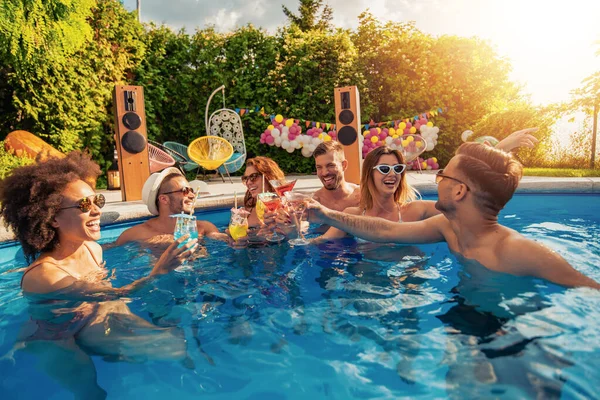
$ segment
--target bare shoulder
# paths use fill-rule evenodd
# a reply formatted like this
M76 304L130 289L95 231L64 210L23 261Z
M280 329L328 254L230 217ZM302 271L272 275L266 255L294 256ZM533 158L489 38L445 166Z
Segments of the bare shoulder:
M315 192L314 193L312 197L314 200L320 203L321 201L321 199L325 190L325 188L321 188Z
M42 261L32 268L31 271L26 273L23 279L22 286L23 291L31 293L38 293L42 294L56 291L66 287L73 283L76 279L58 267L55 263L49 260L47 261Z
M119 245L129 242L143 240L147 239L153 235L150 226L148 225L149 221L143 223L124 230L116 241L116 244Z
M417 221L429 218L436 215L440 214L440 211L437 210L435 206L435 201L427 200L417 200L406 203L401 206L402 218L404 222L413 221Z
M204 220L198 220L197 222L197 226L199 234L203 234L206 235L212 233L218 233L219 229L212 223L208 221Z
M103 252L102 248L100 244L94 241L89 241L85 243L98 261L99 262L102 260Z
M344 214L345 213L353 215L361 215L361 211L359 207L348 207L343 210Z
M571 266L562 256L548 247L536 241L527 238L512 230L499 244L497 248L497 252L498 259L501 259L505 271L517 275L524 275L538 277L568 287L586 286L596 288L600 288L600 284L592 279L584 275Z

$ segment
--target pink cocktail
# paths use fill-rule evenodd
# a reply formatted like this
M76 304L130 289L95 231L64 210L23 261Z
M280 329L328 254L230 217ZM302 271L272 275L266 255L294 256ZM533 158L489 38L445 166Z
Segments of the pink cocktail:
M297 181L298 180L288 181L284 179L280 179L282 180L270 180L269 182L279 196L282 197L284 196L286 192L291 192L294 187Z

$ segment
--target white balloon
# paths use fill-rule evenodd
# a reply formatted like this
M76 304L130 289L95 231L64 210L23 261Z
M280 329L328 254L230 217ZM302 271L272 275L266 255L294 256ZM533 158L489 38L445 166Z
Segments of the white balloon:
M439 127L435 126L437 127L433 127L431 128L432 132L436 134L439 133Z
M427 144L426 149L426 151L431 151L435 147L435 143L434 145L433 141L429 141Z
M393 140L393 138L389 136L385 138L385 141L386 145L390 146Z
M322 144L322 140L317 137L314 137L312 141L315 146L315 147L319 145L321 142Z
M303 156L308 158L309 157L313 154L312 153L307 147L303 147L301 151Z
M295 140L291 142L290 142L293 146L296 149L300 149L302 146L302 144L296 140Z
M473 135L473 131L469 130L465 130L461 135L461 138L463 142L467 142L469 138L469 137Z
M279 137L275 137L274 142L275 145L279 147L281 146L282 141L281 137L277 136Z
M287 153L290 153L294 152L295 148L293 146L289 146L286 150L289 152Z
M285 126L284 125L281 129L281 132L286 134L286 136L289 132L289 127Z
M286 132L281 132L280 138L281 136L282 140L287 140L288 138L288 133Z
M281 147L285 149L288 149L290 146L290 142L288 140L284 139L282 139Z
M275 138L279 137L281 133L277 128L275 128L271 130L271 135Z
M430 127L429 127L426 125L421 125L420 129L421 135L422 136L424 136L430 131Z

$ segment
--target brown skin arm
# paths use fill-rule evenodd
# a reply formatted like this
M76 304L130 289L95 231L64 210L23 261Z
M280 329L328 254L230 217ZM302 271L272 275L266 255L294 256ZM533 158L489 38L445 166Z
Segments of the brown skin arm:
M73 292L65 297L72 298L71 294L80 299L95 299L101 301L112 299L127 295L141 286L154 276L168 273L177 267L197 249L197 239L189 240L185 245L178 247L181 243L188 239L189 235L185 235L172 243L165 251L154 266L149 275L120 288L114 288L106 282L88 282L75 278L59 268L53 262L44 262L24 276L22 287L25 292L42 294L51 293L71 287Z
M515 234L505 240L505 242L498 250L503 264L506 268L505 272L517 275L521 275L538 277L566 287L578 287L582 286L600 289L600 284L576 270L562 257L558 253L539 243L524 237L519 234Z
M444 227L447 223L447 219L442 214L423 221L415 222L409 222L400 224L380 218L367 217L347 214L330 210L315 202L311 201L308 206L309 210L309 221L319 223L326 224L344 231L352 235L372 242L389 243L429 243L445 241L443 231Z

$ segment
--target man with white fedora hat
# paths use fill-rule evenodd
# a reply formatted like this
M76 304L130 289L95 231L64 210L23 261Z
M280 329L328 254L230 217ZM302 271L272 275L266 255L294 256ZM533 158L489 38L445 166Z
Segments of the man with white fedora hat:
M171 241L177 219L169 217L174 214L184 213L189 214L193 209L196 196L195 191L179 169L171 167L160 172L152 174L145 182L142 191L142 200L147 205L149 212L157 217L125 230L116 241L117 246L132 241L150 241L154 242ZM219 232L216 226L210 222L197 220L198 235L221 239L225 234ZM199 186L197 190L203 190Z

